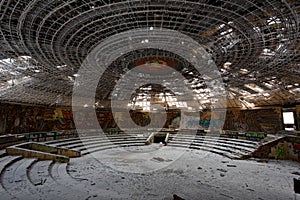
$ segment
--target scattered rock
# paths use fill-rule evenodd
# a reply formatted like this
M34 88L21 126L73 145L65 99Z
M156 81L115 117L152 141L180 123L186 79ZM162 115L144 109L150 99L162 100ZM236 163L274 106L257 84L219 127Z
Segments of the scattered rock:
M125 179L125 177L121 177L121 179Z
M162 158L158 157L154 157L150 160L152 160L160 162L165 162L163 161L168 162L174 161L169 159L166 160Z
M43 185L46 181L48 179L41 179L40 182L34 184L34 186Z
M227 171L228 170L222 169L216 169L219 171L226 173Z
M75 177L74 179L78 180L79 181L87 181L89 180L85 178L81 178Z
M164 159L159 157L154 157L151 159L161 162L165 161L164 160Z
M77 172L77 170L71 169L67 169L67 172Z
M229 165L228 163L227 167L238 167L235 165Z
M229 163L229 161L220 161L223 163Z
M264 159L260 159L258 160L257 161L257 162L266 163L268 163L268 160Z
M203 168L201 167L196 168L199 170L200 170Z
M220 176L223 177L226 175L222 173L221 172Z
M219 193L222 195L231 199L233 199L233 197L227 195L222 193Z
M173 200L185 200L179 196L175 194L173 194Z
M300 172L292 172L292 174L300 176Z

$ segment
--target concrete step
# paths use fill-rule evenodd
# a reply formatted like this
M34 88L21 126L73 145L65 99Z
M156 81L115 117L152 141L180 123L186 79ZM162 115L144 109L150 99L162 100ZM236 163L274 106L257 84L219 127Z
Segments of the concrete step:
M80 143L71 144L62 146L61 147L72 149L79 147L86 146L90 146L95 144L99 144L103 143L104 145L108 143L117 144L123 143L140 142L145 143L146 139L147 138L121 138L123 139L106 140L108 139L100 140L88 140L82 141L85 143L80 142Z
M206 146L207 147L201 146L190 145L182 144L170 144L170 146L180 148L186 148L191 149L200 150L213 153L227 157L233 159L239 159L240 157L240 155L237 155L233 153L227 152L229 151L224 151L219 149L213 148Z
M255 148L259 145L258 144L254 144L244 143L244 141L243 140L239 141L233 140L224 140L220 138L216 137L202 137L188 138L176 137L172 137L171 136L170 141L175 140L193 141L197 142L198 141L208 141L221 143L228 144L236 145L241 146L248 148Z
M199 149L202 150L212 152L223 155L226 155L227 157L234 158L239 158L244 155L247 155L247 153L234 149L226 147L217 146L217 145L210 144L190 143L177 141L177 142L167 144L170 146L173 146L187 148Z
M190 135L186 134L186 135L181 134L177 134L175 135L170 135L170 137L183 138L191 139L198 138L205 138L216 139L226 141L233 141L240 142L244 144L257 145L258 143L259 142L246 140L231 138L218 137L212 136L206 136Z
M101 144L97 145L89 146L83 148L77 149L73 149L76 150L81 151L81 155L87 155L87 154L96 152L109 149L121 147L122 149L122 147L139 146L143 146L145 145L144 142L138 142L140 143L134 142L130 143L126 143L114 144L109 144L105 145Z
M66 169L67 165L67 163L54 163L56 162L52 163L52 164L49 171L50 172L50 176L57 182L59 182L64 179L68 180L66 179L70 178L68 176L64 177L61 176L59 172L59 168L63 167L61 168Z
M225 147L209 143L192 143L181 141L175 141L177 142L169 143L169 145L172 144L177 144L189 146L207 147L212 148L223 151L230 152L238 152L233 149L229 147Z
M61 147L67 145L75 144L79 143L83 141L86 142L96 140L108 140L106 141L119 140L117 139L121 140L138 139L145 138L144 136L136 135L118 135L114 136L105 136L107 137L101 136L94 136L88 137L76 138L70 139L58 140L44 143L54 146Z
M225 143L221 141L221 142L217 140L216 141L204 140L198 140L176 139L177 140L172 140L168 142L170 143L174 143L179 142L184 143L197 145L201 145L205 144L218 146L227 148L239 150L245 152L252 152L257 148L253 147L245 147L238 144L231 144Z
M61 143L71 141L69 142L73 141L77 141L81 139L79 138L67 138L69 139L65 139L55 140L43 142L43 144L51 145L60 144Z
M22 156L11 156L7 155L9 156L5 156L1 158L0 159L0 172L1 176L2 174L7 167L14 162L15 162L23 158Z
M7 154L5 149L1 149L0 152L0 158L6 156Z
M9 165L3 173L2 176L2 184L4 189L12 196L18 199L35 199L37 194L37 192L32 186L32 185L29 180L27 172L33 163L37 161L37 159L27 158L23 158L23 159L16 161Z
M60 199L86 199L87 196L89 196L89 191L85 190L84 190L86 182L82 182L82 180L76 179L70 176L67 172L67 164L65 163L52 163L52 165L50 169L50 175L55 182L56 185L54 186L56 190L59 190L60 194L59 193ZM80 193L77 192L80 191Z
M46 185L50 185L51 181L51 177L49 173L49 168L51 164L54 161L50 161L46 160L47 161L40 161L33 163L33 164L29 170L28 174L29 180L31 183L33 185L37 187L43 186Z
M12 199L13 197L4 189L2 181L3 177L3 174L7 167L13 163L23 158L22 156L5 156L0 158L0 175L1 179L0 192L1 198L6 200L7 199Z

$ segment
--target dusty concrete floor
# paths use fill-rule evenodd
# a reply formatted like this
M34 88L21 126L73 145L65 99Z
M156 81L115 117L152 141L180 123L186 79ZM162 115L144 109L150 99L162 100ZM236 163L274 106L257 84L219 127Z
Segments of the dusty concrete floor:
M271 160L267 162L259 162L255 160L234 160L215 154L197 150L169 147L171 146L149 145L151 146L131 147L105 150L78 158L71 159L70 165L48 161L33 162L35 159L23 159L17 161L3 172L1 178L2 187L0 193L0 200L17 199L25 200L46 199L78 200L83 199L139 199L172 200L174 193L187 200L215 199L225 200L230 199L285 200L294 199L293 184L293 178L299 178L300 170L299 163L288 161L279 161Z
M300 167L299 163L288 161L278 161L258 162L254 160L233 160L214 154L201 151L191 150L185 150L168 147L154 147L153 148L162 148L160 152L149 149L144 150L139 147L132 147L130 151L122 151L121 153L116 149L103 151L98 153L81 158L72 160L68 168L69 174L80 182L76 186L76 192L79 192L88 199L172 199L172 195L176 194L185 199L277 199L281 200L294 199L293 184L293 178L299 178L296 172L300 172Z

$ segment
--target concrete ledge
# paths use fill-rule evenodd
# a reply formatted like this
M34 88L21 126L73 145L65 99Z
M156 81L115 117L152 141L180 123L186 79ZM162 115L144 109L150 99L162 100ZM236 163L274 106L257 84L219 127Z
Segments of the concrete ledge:
M23 142L24 136L20 134L15 134L13 135L10 134L6 135L1 135L0 138L0 149L3 149L9 146L19 144Z
M68 163L71 157L80 157L81 153L78 151L70 150L68 149L55 147L37 143L29 142L31 143L25 143L5 148L8 155L22 155L23 157L30 158L37 158L41 160L52 160L57 162Z
M288 160L292 160L300 162L300 137L287 135L289 136L284 136L277 138L276 139L263 144L256 151L252 153L252 156L256 158L267 159L273 159Z
M152 133L151 133L149 137L147 139L145 143L146 145L150 145L152 142L153 144L155 132L154 132Z

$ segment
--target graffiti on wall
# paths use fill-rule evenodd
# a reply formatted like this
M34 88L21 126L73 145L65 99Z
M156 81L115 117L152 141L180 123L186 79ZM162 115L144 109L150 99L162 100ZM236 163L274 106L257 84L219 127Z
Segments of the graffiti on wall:
M269 133L275 133L281 130L282 130L281 108L272 108L270 109L248 110L228 110L227 113L224 128L226 130L249 131L253 131Z
M113 115L111 111L98 111L96 112L99 123L102 129L116 128L118 128L117 125L116 121L114 119ZM122 120L122 118L119 118L119 119L116 120ZM118 116L120 117L120 115Z
M65 130L74 129L73 114L70 108L54 108L6 104L0 104L0 134L18 133L58 130ZM223 130L252 131L270 133L275 133L282 130L282 123L281 108L269 108L271 109L251 110L228 110L226 114L226 118ZM191 127L196 128L198 125L200 129L207 129L209 126L214 127L220 126L220 121L216 116L211 121L211 111L206 111L200 112L200 121L188 116L188 114L182 117L181 110L169 110L167 114L167 120L165 126L167 128L171 126L177 128L181 125L184 127ZM117 119L114 118L111 112L112 111L105 110L101 111L96 112L100 124L103 129L110 128L117 128L117 121L122 119L122 113L117 114ZM149 119L146 114L135 114L131 117L139 124L147 124ZM82 117L83 125L90 123L90 113L83 113L80 116ZM296 115L299 127L300 125L300 104L296 108ZM222 119L223 115L219 117Z
M0 133L5 134L12 134L32 132L48 131L57 130L69 130L75 128L73 121L72 114L71 110L67 108L51 108L35 106L16 105L10 104L0 104Z
M197 129L199 126L199 113L197 112L182 112L181 114L180 129Z
M1 133L10 134L29 132L43 131L47 131L52 130L54 122L52 124L53 118L53 109L49 108L41 107L34 107L18 105L4 104L0 104L0 119L1 117L0 129ZM50 120L49 122L49 118L51 118Z
M75 127L73 120L72 111L68 109L66 109L56 108L54 111L54 115L53 117L56 123L55 124L54 131L55 129L60 130L67 130L74 129Z
M279 159L292 160L300 161L300 144L286 141L280 141L276 146L272 147L269 156L271 158Z

